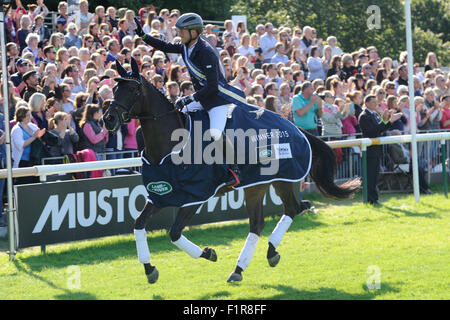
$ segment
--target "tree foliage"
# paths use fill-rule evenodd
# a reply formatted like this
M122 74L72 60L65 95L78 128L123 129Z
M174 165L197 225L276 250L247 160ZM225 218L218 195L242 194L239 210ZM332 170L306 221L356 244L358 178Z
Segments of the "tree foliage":
M413 50L415 62L423 63L424 62L428 52L434 52L437 56L440 64L444 66L450 66L450 41L443 42L442 38L442 34L435 35L431 30L424 31L419 26L414 27L413 38L414 38L413 45L414 43Z
M289 0L238 0L231 10L232 14L240 14L247 15L248 19L249 30L253 30L256 25L270 21L276 26L303 27L307 25L315 27L319 36L325 40L329 35L337 36L340 47L348 53L371 45L376 45L380 56L389 56L394 59L398 59L400 52L406 50L405 10L403 1L397 0L380 0L376 2L379 14L379 24L374 28L368 28L374 24L374 12L367 9L375 3L371 0L336 0L332 2L325 0L311 0L307 1ZM448 26L446 36L443 29L446 24L441 24L442 20L448 22L448 3L444 5L444 1L438 0L414 0L413 5L417 5L412 10L412 19L418 32L413 34L413 41L417 52L416 61L423 65L427 51L437 51L438 56L441 61L449 61L450 55L445 38L448 34ZM440 18L430 19L431 14ZM434 4L427 8L429 2Z
M435 35L440 34L440 38L445 42L450 41L450 2L447 0L412 0L412 23L416 26L423 30L427 30L432 31Z

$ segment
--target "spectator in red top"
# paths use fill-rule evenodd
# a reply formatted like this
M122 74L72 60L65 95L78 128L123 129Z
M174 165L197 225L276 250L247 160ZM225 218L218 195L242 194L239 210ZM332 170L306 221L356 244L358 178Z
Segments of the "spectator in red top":
M441 97L442 117L441 122L440 120L441 128L441 129L450 130L450 95L446 95Z
M223 35L223 43L224 41L223 47L229 54L231 58L237 51L237 47L234 41L232 41L232 33L226 31Z
M20 0L18 1L16 1L17 8L16 9L13 16L14 21L17 26L19 25L22 15L27 15L27 11L26 10L23 6Z
M148 8L144 7L144 8L139 9L138 13L139 17L139 22L140 20L141 25L145 24L147 17L149 13L149 12Z
M85 108L82 119L80 122L80 126L82 130L81 145L81 149L89 149L93 150L96 154L98 160L102 160L99 155L100 153L104 153L106 144L108 140L108 131L100 124L103 114L102 109L98 105L92 104L88 104Z
M124 139L124 150L127 151L133 151L138 149L136 135L136 131L139 126L139 121L135 119L131 119L131 121L127 124L128 128L128 131ZM132 153L127 153L129 154L124 154L124 158L128 158L132 157Z
M360 131L357 119L362 111L362 107L361 107L363 100L363 95L361 91L354 91L350 93L347 93L346 97L348 102L350 102L349 113L348 117L342 120L343 125L342 132L344 134L352 134L356 133Z

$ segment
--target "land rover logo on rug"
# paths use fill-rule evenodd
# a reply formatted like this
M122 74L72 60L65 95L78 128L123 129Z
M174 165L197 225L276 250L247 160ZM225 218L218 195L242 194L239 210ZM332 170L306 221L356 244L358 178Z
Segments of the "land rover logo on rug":
M261 158L271 158L272 155L272 151L267 149L264 149L259 152L260 159Z
M160 182L153 182L148 184L147 186L147 190L156 194L160 195L164 195L169 193L172 191L172 187L168 182L162 181L158 181Z

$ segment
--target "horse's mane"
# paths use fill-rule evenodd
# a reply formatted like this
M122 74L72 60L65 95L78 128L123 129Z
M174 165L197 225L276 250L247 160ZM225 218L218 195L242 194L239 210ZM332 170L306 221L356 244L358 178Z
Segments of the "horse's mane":
M147 86L157 93L161 98L168 103L173 106L175 105L152 83L145 78L143 77L141 77L141 79L144 85Z
M156 86L145 78L143 77L141 77L144 87L148 87L153 92L151 93L156 92L156 94L160 97L163 102L167 103L170 107L175 108L175 104L166 97ZM177 112L181 117L181 121L183 122L186 120L186 116L185 114L181 112ZM183 126L182 122L181 125Z

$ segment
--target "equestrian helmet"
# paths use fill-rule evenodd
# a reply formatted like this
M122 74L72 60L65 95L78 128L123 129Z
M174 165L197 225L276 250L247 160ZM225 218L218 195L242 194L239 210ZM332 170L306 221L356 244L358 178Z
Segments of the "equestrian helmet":
M199 34L203 32L203 20L200 15L199 15L195 13L186 13L182 15L181 15L177 21L175 26L180 29L196 30L200 33Z

